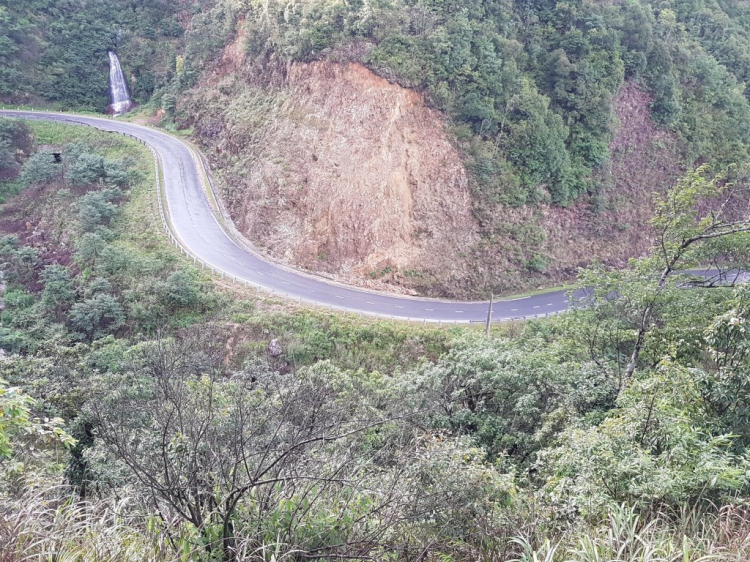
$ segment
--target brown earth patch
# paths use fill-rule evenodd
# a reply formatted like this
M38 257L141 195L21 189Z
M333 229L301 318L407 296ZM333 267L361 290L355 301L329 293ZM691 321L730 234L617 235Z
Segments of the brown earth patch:
M467 175L458 152L449 141L439 115L427 107L418 93L387 82L359 64L315 63L290 65L282 88L272 95L247 87L228 103L227 111L218 117L214 112L194 124L201 138L214 140L210 145L231 215L239 229L269 254L291 265L340 276L347 281L378 288L393 272L444 277L453 273L446 263L462 263L459 253L468 251L478 238ZM195 106L204 109L237 92L236 85L221 83L210 90L204 88ZM234 120L226 119L230 113L238 117Z
M569 251L578 263L588 263L595 257L612 266L623 267L631 257L644 255L652 245L653 235L649 222L652 215L654 194L665 192L685 172L684 159L674 136L658 128L651 118L649 107L652 98L635 83L625 83L614 100L616 114L620 123L610 147L610 160L594 175L600 191L599 196L587 198L571 209L552 209L548 212L554 219L549 230L550 242L560 247L569 246L569 250L560 254L562 260ZM572 244L570 230L580 232L578 244Z
M436 296L471 298L557 284L574 279L578 268L598 259L619 268L631 257L644 254L651 245L650 218L653 192L664 192L684 171L682 155L673 136L657 128L649 115L650 96L636 84L625 83L613 102L620 123L610 148L611 158L594 176L597 194L584 196L568 209L544 205L517 208L496 205L480 226L472 211L475 204L461 155L445 132L443 115L425 105L419 93L388 82L359 64L323 62L285 64L244 60L240 38L230 43L200 84L179 103L184 126L193 126L215 169L227 208L239 229L268 256L290 265L356 285Z

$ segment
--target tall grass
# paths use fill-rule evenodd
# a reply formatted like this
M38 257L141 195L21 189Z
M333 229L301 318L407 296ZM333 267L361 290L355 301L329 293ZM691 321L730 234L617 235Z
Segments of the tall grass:
M536 547L525 536L513 539L522 553L513 562L747 562L750 558L750 510L743 507L730 505L713 512L696 509L684 510L676 516L667 513L659 512L646 518L639 514L634 507L623 505L611 508L608 516L601 525L582 529L563 537L557 544L548 539Z
M50 497L49 492L0 503L0 562L176 562L206 560L207 553L194 533L175 522L167 524L149 513L147 506L135 500L100 500L89 502L75 501L68 489L59 488L56 497ZM518 537L512 541L517 553L512 562L747 562L750 558L750 509L730 505L718 510L685 510L677 515L661 512L644 517L631 507L623 505L611 508L607 518L598 525L581 528L558 537L550 537L534 540ZM296 560L300 552L289 551L280 544L260 544L256 541L250 541L236 553L236 562ZM440 558L440 537L433 537L436 558L425 552L425 561ZM402 560L392 552L387 560ZM453 562L463 560L454 551Z
M52 499L48 492L44 495L37 495L0 503L0 562L132 562L136 561L153 562L165 562L179 559L169 542L168 535L148 528L147 519L139 516L138 511L127 499L89 502L77 501L60 488L61 495Z

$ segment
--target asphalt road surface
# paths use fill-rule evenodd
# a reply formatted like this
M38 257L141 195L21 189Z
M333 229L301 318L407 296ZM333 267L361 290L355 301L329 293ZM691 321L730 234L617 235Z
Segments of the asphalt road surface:
M152 148L160 156L168 219L172 232L187 254L240 283L251 284L295 300L312 302L325 307L397 319L448 323L485 322L488 310L488 302L459 302L397 296L345 286L270 263L241 245L217 220L208 201L196 161L187 145L177 138L154 129L112 119L56 113L0 110L0 115L87 125L103 130L133 136ZM568 295L564 290L521 298L496 301L493 305L493 321L540 317L565 311L568 307Z

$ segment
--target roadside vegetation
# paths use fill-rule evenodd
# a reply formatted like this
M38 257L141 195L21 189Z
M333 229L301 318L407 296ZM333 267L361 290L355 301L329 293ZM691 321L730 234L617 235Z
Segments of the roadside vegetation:
M496 327L489 338L470 328L443 329L353 318L293 307L222 286L188 264L167 244L154 213L153 169L147 149L129 139L79 127L0 120L2 183L0 262L3 278L0 349L0 559L115 561L447 560L737 562L750 557L750 293L748 287L691 278L681 272L699 263L749 267L746 171L731 169L720 176L701 167L655 200L653 226L660 235L655 251L619 272L596 266L583 271L578 285L594 289L578 309L552 319Z
M664 192L680 175L706 162L716 170L750 158L750 107L747 89L750 54L750 11L737 0L587 2L431 1L389 0L375 3L310 0L289 3L224 0L105 2L101 0L8 2L0 8L0 103L104 112L107 105L107 49L117 50L141 118L150 119L169 130L190 132L195 140L222 152L210 155L213 164L221 163L230 188L242 192L247 163L252 161L254 145L265 146L264 129L276 130L284 114L271 108L283 105L283 82L288 63L320 60L361 63L386 79L417 90L442 119L470 174L473 217L479 239L469 249L457 248L451 263L461 263L460 277L447 265L374 266L361 277L427 295L477 298L566 283L595 255L618 267L647 248L650 191ZM309 267L338 274L324 250ZM647 108L648 119L639 120L637 108Z

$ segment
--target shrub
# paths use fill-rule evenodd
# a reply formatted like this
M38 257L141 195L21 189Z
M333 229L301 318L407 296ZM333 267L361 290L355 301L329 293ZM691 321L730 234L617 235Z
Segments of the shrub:
M82 336L93 340L114 332L124 325L126 316L122 306L114 296L100 293L79 303L74 304L70 313L70 320L73 327Z
M62 175L62 166L56 162L52 153L48 152L37 152L28 159L21 168L21 180L24 186L29 187L39 186L50 183L56 179L60 179Z
M117 212L117 207L111 200L113 196L112 190L106 190L87 193L80 199L77 205L78 213L78 217L81 227L84 232L91 232L97 229L98 226L106 225Z
M94 184L106 176L104 158L100 155L88 153L78 155L70 166L67 173L67 179L73 186L82 186Z
M72 304L75 298L75 292L69 270L63 266L57 265L52 265L45 268L42 274L42 278L45 283L44 289L42 295L42 302L47 312L52 312L56 316L68 309Z

